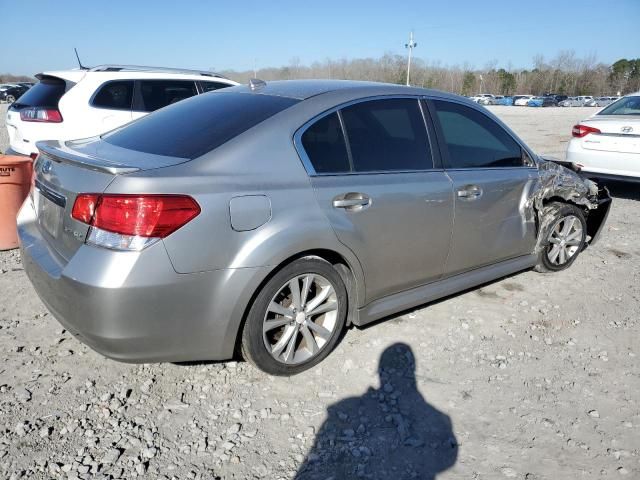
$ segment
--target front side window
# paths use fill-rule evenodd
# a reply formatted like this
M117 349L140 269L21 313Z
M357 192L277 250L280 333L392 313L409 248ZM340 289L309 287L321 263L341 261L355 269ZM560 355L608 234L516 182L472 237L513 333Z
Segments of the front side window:
M359 172L401 171L422 170L434 168L425 124L417 99L401 98L399 99L385 99L366 101L342 108L341 113L352 158L353 170Z
M334 112L320 119L306 130L303 134L301 138L302 145L316 173L330 174L331 173L344 173L350 171L350 167L347 149L338 114Z
M127 80L125 81L114 81L106 83L102 86L94 97L91 105L98 108L104 108L122 110L130 110L132 103L134 82Z
M497 123L482 113L469 107L448 101L433 100L436 110L436 116L440 124L445 143L447 148L450 168L475 168L516 167L523 166L523 152L518 143Z
M142 101L141 111L151 112L193 96L197 94L196 86L194 81L164 80L145 80L140 82L140 90Z

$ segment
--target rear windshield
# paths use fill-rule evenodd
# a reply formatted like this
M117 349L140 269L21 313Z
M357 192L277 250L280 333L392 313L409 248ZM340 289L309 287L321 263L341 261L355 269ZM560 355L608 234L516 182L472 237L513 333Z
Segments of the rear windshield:
M598 115L640 115L640 95L638 96L634 96L624 97L613 103L608 106L598 113Z
M64 95L66 88L66 84L64 80L53 77L45 77L39 82L24 93L20 98L18 103L23 106L40 107L50 107L57 108L60 98Z
M283 97L254 94L212 92L187 99L159 110L134 122L127 126L104 135L103 140L115 146L146 153L190 159L196 158L208 152L270 117L298 102L298 100Z

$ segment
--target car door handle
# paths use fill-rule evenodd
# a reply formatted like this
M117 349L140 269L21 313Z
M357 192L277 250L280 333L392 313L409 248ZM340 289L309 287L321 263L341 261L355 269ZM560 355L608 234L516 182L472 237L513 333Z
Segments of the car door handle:
M457 191L457 197L463 200L473 201L481 197L483 192L479 186L475 185L466 185Z
M350 192L345 194L339 195L335 197L332 202L334 208L342 208L349 211L358 211L366 208L371 205L371 199L368 195L361 193L354 192Z

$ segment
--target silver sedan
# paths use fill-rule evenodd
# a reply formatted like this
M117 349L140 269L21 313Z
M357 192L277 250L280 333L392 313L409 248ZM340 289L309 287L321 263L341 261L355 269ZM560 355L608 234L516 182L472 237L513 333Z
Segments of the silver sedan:
M81 341L112 359L135 362L228 359L238 352L265 372L289 376L311 367L331 353L346 326L362 325L521 270L558 271L569 267L588 244L596 242L611 203L606 191L556 163L540 158L490 112L465 98L436 91L375 83L328 81L253 82L249 85L216 91L179 102L98 138L65 142L42 142L35 166L35 188L19 214L19 231L24 267L38 294L57 319Z

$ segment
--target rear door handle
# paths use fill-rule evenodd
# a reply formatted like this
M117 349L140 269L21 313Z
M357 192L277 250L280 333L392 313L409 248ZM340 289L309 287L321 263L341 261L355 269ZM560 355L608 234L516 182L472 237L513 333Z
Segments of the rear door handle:
M367 195L362 193L354 192L350 192L334 197L332 204L334 208L342 208L349 211L358 211L366 208L371 205L371 198Z
M463 200L472 201L477 199L481 197L483 192L479 186L475 185L466 185L457 191L457 197Z

